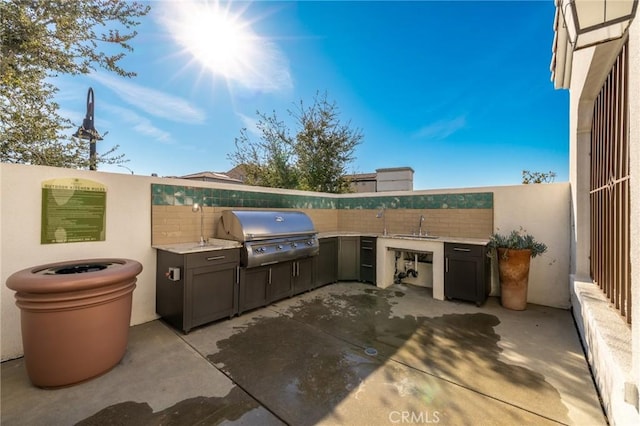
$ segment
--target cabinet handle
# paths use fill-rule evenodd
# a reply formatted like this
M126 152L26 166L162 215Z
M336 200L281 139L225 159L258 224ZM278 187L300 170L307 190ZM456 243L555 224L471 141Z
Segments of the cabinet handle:
M292 262L292 276L295 277L296 275L296 262L294 262L296 261Z
M225 258L225 256L223 255L219 256L207 257L206 260L208 261L221 260Z
M296 262L296 276L299 276L300 274L299 268L300 270L299 262Z
M360 247L364 250L373 250L373 248L371 247Z
M271 284L272 282L272 270L273 269L269 268L268 280L268 284Z
M447 256L445 259L445 272L449 273L449 260Z
M236 266L236 284L238 284L239 286L240 280L240 265Z
M361 264L362 267L371 268L373 268L373 265L367 264Z
M469 252L472 250L467 248L462 248L454 247L453 249L454 251L465 252Z
M371 243L374 241L370 240L363 239L362 242L365 243Z

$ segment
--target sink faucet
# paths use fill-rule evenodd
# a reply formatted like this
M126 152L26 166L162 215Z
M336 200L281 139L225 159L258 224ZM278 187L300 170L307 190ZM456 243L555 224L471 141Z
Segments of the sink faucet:
M418 236L422 236L422 225L425 219L424 215L421 215L419 221L419 229ZM424 236L427 236L427 232L425 229Z
M385 209L383 208L381 208L376 215L376 218L382 218L383 220L383 236L386 236L387 234L386 222L385 213Z
M196 203L194 203L192 207L192 211L195 212L200 211L200 232L200 237L199 246L203 247L207 244L204 238L203 225L204 217L204 213L203 208L200 204Z

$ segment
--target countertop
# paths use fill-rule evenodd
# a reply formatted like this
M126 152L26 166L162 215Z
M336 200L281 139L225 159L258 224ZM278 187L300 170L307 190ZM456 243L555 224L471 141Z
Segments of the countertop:
M441 242L460 244L487 245L490 241L488 238L484 239L480 238L464 237L436 236L438 238L428 238L410 235L408 234L394 234L382 235L382 233L369 233L347 232L341 232L336 231L332 232L323 232L318 234L318 238L325 238L347 236L356 236L373 237L389 239L399 239L420 241Z
M389 239L394 239L431 242L436 242L461 244L487 245L490 239L485 239L466 237L437 236L437 238L427 238L403 234L390 234L385 236L380 233L339 232L335 231L333 232L322 232L317 235L318 239L325 238L350 236L361 237L373 237ZM153 248L179 254L185 254L228 249L239 248L243 245L237 241L214 238L210 238L205 246L200 246L198 242L192 242L161 245L154 245Z
M242 244L237 241L213 238L210 238L204 246L200 246L198 242L194 242L160 245L154 245L153 248L179 254L186 254L210 251L238 248L242 247Z

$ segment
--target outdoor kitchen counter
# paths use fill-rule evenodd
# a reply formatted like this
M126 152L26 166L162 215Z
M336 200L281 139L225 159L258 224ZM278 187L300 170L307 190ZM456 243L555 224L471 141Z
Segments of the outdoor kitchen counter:
M444 253L445 243L460 244L467 244L485 246L489 243L489 238L483 238L438 236L420 236L408 234L392 234L348 232L331 231L318 233L318 238L342 237L354 236L377 237L376 264L376 287L385 288L393 284L394 280L395 262L395 251L409 251L431 253L433 257L433 299L444 300L444 289L445 257Z
M186 254L210 251L222 250L242 247L241 243L236 241L213 238L210 238L205 246L200 246L198 242L192 242L151 246L153 248L179 254Z
M462 244L487 245L489 240L485 239L458 237L448 237L428 238L417 236L406 235L398 236L390 235L377 238L377 258L376 267L377 281L376 285L381 288L385 288L393 284L394 270L396 269L394 251L411 251L428 253L432 253L433 293L433 298L439 300L445 300L444 284L445 266L445 243Z
M482 245L483 246L489 244L489 239L466 237L461 237L439 236L432 238L428 238L404 234L390 234L384 235L381 233L371 233L349 232L331 231L333 232L321 232L317 234L317 238L325 238L347 236L378 237L376 238L394 239L416 241L425 241L445 243Z

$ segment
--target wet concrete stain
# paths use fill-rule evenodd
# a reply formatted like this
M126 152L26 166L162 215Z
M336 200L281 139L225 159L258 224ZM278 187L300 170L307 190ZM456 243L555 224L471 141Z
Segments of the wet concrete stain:
M217 424L227 421L237 420L250 411L261 406L255 401L235 386L226 397L197 397L184 400L160 412L154 414L149 404L130 401L124 402L107 407L98 412L92 416L77 423L78 426L129 425L144 425L148 426L163 425L174 425Z
M379 365L363 353L343 344L337 344L330 337L317 333L312 333L306 328L286 317L275 317L262 319L238 334L217 344L223 349L216 354L209 355L208 359L248 391L290 424L313 424L327 414L327 407L335 406Z
M389 299L393 298L394 297L404 297L405 293L395 290L397 291L384 290L377 288L370 288L364 290L364 293L368 294L372 294L381 297L385 297Z
M497 345L501 337L494 331L499 322L497 317L483 313L444 315L440 317L391 316L394 297L403 297L405 293L366 288L364 294L347 294L303 300L288 309L285 316L255 319L252 324L228 338L217 343L219 352L207 356L209 360L289 424L313 424L331 412L336 405L359 387L363 380L390 358L416 369L489 395L499 386L501 395L508 395L511 404L551 414L556 421L568 421L566 408L562 403L558 392L538 373L522 367L508 364L498 359L502 349ZM367 356L362 349L370 347L379 351L376 357ZM544 401L544 406L535 408L536 400Z

